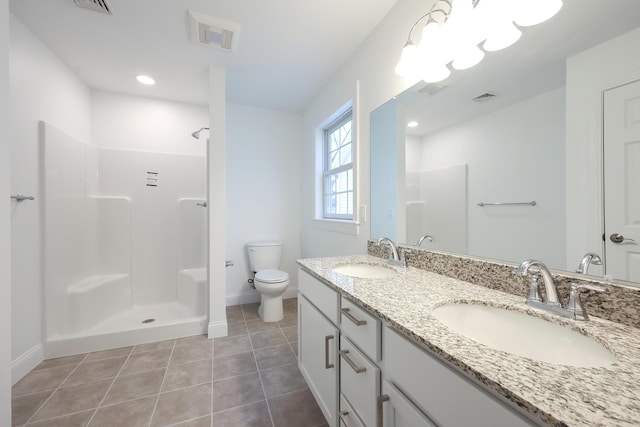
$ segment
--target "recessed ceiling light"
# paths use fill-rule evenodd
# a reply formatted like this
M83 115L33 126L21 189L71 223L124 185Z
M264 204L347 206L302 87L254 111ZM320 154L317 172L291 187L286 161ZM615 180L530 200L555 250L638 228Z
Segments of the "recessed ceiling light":
M156 80L151 77L146 75L139 75L137 76L136 77L137 81L145 85L154 85Z
M417 127L419 124L419 123L415 121L411 121L407 123L407 126L413 128L413 127Z

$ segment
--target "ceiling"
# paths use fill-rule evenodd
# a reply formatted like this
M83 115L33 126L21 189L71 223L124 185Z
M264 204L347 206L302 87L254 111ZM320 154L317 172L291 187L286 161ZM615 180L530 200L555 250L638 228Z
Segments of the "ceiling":
M72 0L10 0L10 11L50 48L91 88L198 104L208 104L208 66L215 65L225 68L227 75L227 102L266 108L300 111L365 40L397 0L165 0L105 0L114 14L109 15L77 7ZM238 51L228 52L190 42L188 10L240 24ZM152 87L143 87L134 78L141 73L152 75L158 83Z
M513 45L499 52L488 52L482 62L469 70L452 72L451 77L426 89L445 88L432 95L419 92L429 85L420 83L404 92L396 98L407 113L406 121L417 120L421 126L406 129L409 135L422 136L487 113L565 85L566 58L640 26L640 0L614 0L605 4L600 0L564 0L564 5L558 14L549 20L536 26L522 28L522 38ZM477 103L471 99L488 92L497 95L492 101Z

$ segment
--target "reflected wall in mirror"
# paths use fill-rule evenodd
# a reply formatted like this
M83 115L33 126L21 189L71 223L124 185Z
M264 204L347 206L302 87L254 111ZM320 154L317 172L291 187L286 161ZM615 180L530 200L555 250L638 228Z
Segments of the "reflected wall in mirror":
M421 247L514 262L536 257L554 269L575 271L583 254L594 252L601 254L605 262L603 266L592 265L588 274L611 274L617 279L640 282L640 257L634 254L635 242L627 241L631 253L619 255L632 261L613 272L614 242L603 243L604 222L603 183L602 150L603 116L625 116L626 123L640 127L640 108L614 113L603 112L602 97L612 88L623 85L629 94L627 83L640 79L640 60L633 58L640 44L640 1L620 1L615 10L602 11L601 2L590 1L567 1L558 15L535 31L524 31L520 45L489 56L476 69L455 73L447 80L437 84L418 83L371 113L371 239L386 236L413 246L425 234L434 238L424 240ZM626 236L640 242L640 208L631 199L622 209L631 223L624 230ZM619 177L627 185L640 185L640 174ZM639 158L622 159L630 165ZM418 122L417 126L407 127L408 122Z

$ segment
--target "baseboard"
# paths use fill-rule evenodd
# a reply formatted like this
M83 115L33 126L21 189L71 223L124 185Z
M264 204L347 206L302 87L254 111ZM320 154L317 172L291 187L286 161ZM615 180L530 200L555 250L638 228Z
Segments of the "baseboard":
M253 292L249 293L233 295L226 295L226 306L233 306L246 304L255 303L260 301L260 294L257 292ZM298 288L287 288L283 294L283 299L297 298L298 293Z
M40 363L44 360L44 347L39 343L21 355L11 363L12 377L12 386L16 383Z
M226 337L228 334L228 325L226 321L222 322L210 322L208 326L208 337L209 339L221 337Z

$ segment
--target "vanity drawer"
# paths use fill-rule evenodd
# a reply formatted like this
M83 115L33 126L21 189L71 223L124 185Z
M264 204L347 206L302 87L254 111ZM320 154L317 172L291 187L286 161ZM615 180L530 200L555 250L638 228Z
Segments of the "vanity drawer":
M370 358L374 361L380 361L381 357L381 321L374 317L352 302L342 296L341 303L340 324L342 334L347 336L352 342Z
M340 427L367 427L360 419L355 411L351 406L345 397L341 393L340 398L340 412L339 410Z
M299 291L334 324L338 324L339 317L338 313L339 301L339 294L335 291L303 270L299 269L298 278Z
M488 390L484 389L468 378L389 327L385 327L383 334L383 356L385 380L397 387L438 426L499 426L520 427L536 425L496 397ZM464 402L464 410L460 410L460 402Z
M366 426L376 426L376 405L380 390L380 369L373 364L345 337L341 337L340 344L340 391L347 400Z

